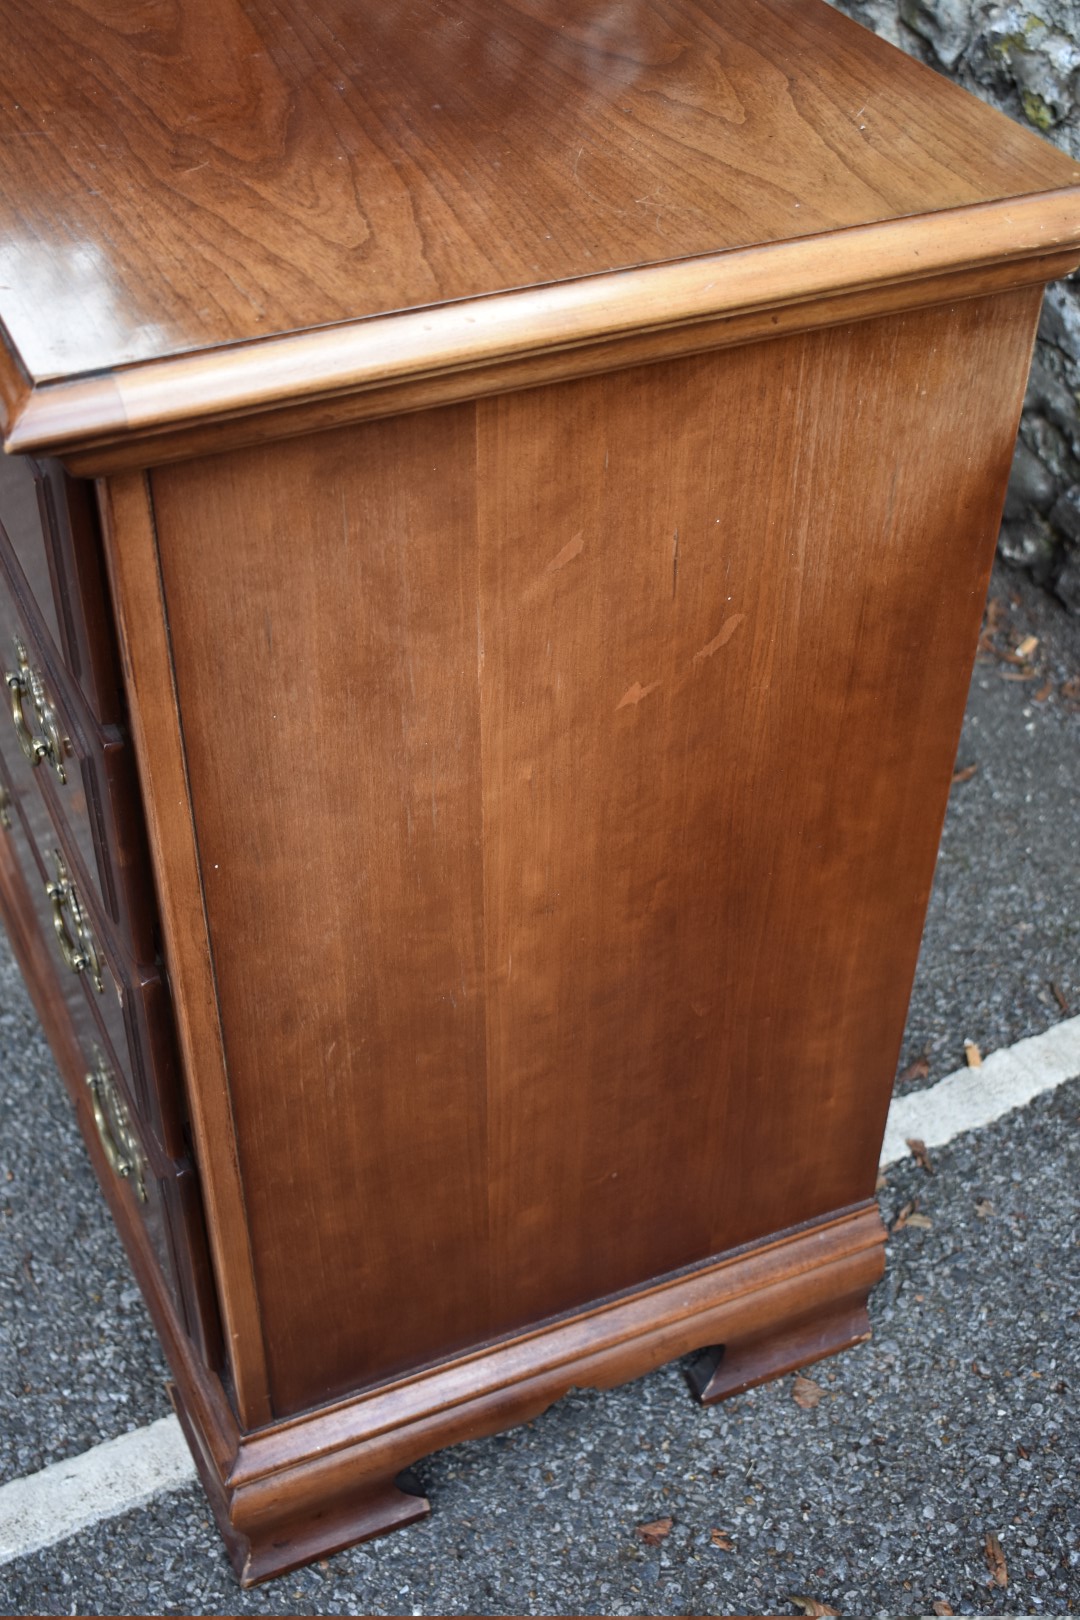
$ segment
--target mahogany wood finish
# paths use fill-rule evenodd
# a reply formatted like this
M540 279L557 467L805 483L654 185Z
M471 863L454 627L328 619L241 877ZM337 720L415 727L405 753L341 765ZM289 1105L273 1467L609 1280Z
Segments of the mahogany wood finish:
M73 780L64 788L0 739L0 906L174 1371L176 1405L241 1581L257 1581L428 1511L397 1479L433 1449L530 1418L573 1385L608 1385L697 1350L690 1386L707 1403L862 1340L884 1250L873 1181L1043 284L1080 260L1080 167L814 0L661 0L612 8L544 0L282 0L274 6L13 0L4 19L11 86L0 116L0 403L10 463L0 478L0 627L25 637L69 734ZM153 1177L153 1221L111 1171L95 1133L85 1080L88 1047L105 1052ZM64 975L42 883L54 837L105 946L108 991Z

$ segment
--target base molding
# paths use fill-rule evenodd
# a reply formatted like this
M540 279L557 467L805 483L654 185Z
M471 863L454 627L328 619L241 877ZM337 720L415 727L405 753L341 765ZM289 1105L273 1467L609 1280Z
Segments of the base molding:
M245 1528L226 1481L210 1462L177 1385L169 1384L169 1394L190 1447L240 1585L250 1587L361 1542L426 1518L432 1509L426 1497L402 1489L393 1476L380 1480L370 1479L325 1506L301 1515L289 1512L277 1523Z
M865 1295L860 1291L847 1300L799 1319L776 1330L710 1347L687 1372L687 1382L702 1405L711 1405L869 1339L871 1335Z
M248 1586L421 1518L430 1510L426 1499L405 1493L395 1482L400 1474L437 1449L513 1427L538 1415L573 1387L611 1388L703 1347L714 1347L689 1377L700 1399L709 1403L867 1338L866 1297L884 1270L884 1230L875 1205L870 1202L658 1281L503 1342L322 1409L248 1433L220 1433L222 1402L208 1402L179 1378L172 1396L241 1583Z
M705 1347L713 1347L689 1376L699 1398L715 1401L868 1337L865 1298L884 1270L885 1230L872 1200L709 1260L524 1333L337 1403L250 1431L240 1430L227 1389L186 1335L143 1225L89 1131L87 1147L173 1372L170 1393L241 1585L249 1586L426 1516L428 1501L401 1488L398 1477L428 1454L453 1444L508 1429L540 1414L574 1386L610 1388ZM0 913L72 1097L82 1095L82 1060L43 943L29 921L33 910L20 875L0 840Z

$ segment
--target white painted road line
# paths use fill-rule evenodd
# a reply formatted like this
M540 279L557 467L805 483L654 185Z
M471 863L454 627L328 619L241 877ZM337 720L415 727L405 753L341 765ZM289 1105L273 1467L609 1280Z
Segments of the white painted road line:
M78 1457L0 1486L0 1564L28 1555L106 1519L115 1517L194 1480L195 1471L177 1419L168 1417L96 1447ZM931 1087L894 1100L890 1110L881 1160L883 1166L908 1156L907 1138L919 1138L929 1147L942 1146L961 1133L991 1123L1080 1073L1080 1017L1075 1017L1046 1032L988 1056L979 1069L960 1069Z
M170 1416L92 1448L86 1453L0 1487L0 1565L58 1542L104 1519L115 1517L194 1479L195 1470L178 1421Z
M908 1156L907 1139L921 1139L927 1147L943 1146L959 1134L988 1124L1080 1074L1080 1015L1055 1026L1048 1031L986 1056L980 1068L964 1068L947 1076L933 1086L892 1100L881 1156L882 1167Z

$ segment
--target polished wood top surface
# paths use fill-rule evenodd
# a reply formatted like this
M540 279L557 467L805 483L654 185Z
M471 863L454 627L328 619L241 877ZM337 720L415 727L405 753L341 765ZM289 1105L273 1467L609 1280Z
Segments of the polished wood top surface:
M815 0L354 0L80 0L9 0L4 16L5 95L0 113L0 318L27 377L40 382L402 310L420 308L1071 186L1080 181L1078 165Z

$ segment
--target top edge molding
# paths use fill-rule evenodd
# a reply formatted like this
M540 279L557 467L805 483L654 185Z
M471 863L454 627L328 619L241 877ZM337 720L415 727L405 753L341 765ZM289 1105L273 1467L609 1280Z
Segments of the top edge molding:
M383 390L610 342L630 333L658 332L777 309L812 308L847 294L912 284L958 272L1016 263L1020 281L1024 261L1075 250L1080 257L1080 186L1048 192L408 311L152 361L64 381L31 385L10 358L0 371L8 453L85 453L124 441L377 389Z

